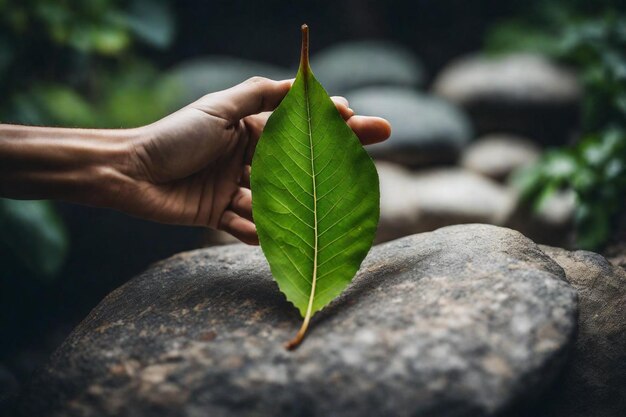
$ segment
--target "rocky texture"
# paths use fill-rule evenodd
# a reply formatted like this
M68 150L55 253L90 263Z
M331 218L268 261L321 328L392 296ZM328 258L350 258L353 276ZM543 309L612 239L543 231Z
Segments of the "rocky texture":
M351 107L359 114L385 117L391 122L392 128L391 138L385 142L368 147L368 151L376 158L393 161L411 167L427 164L455 162L462 148L468 143L472 136L471 126L467 118L460 110L440 99L405 89L389 87L373 87L354 91L347 95Z
M499 181L504 181L514 171L520 168L530 165L538 159L541 153L541 149L535 143L528 139L508 134L491 134L478 139L475 141L465 150L461 159L461 166L467 169Z
M579 301L579 314L577 339L568 365L564 373L554 385L554 389L546 394L541 411L529 414L558 417L610 417L626 415L626 272L623 268L611 265L606 259L595 253L584 251L570 252L560 248L542 247L543 251L558 263L565 271L567 280L578 291Z
M439 75L434 84L434 92L466 109L479 133L502 131L517 133L538 139L547 144L556 144L566 142L578 123L581 89L574 74L540 56L525 54L515 54L506 56L490 58L480 55L471 56L452 63Z
M396 165L385 163L377 163L380 181L381 197L381 214L377 236L377 242L386 241L416 233L434 230L441 227L461 223L485 223L499 225L503 225L515 210L517 200L514 194L501 185L469 171L456 168L440 168L413 173Z
M294 77L289 70L268 64L223 56L210 56L185 62L170 70L166 77L178 88L177 101L174 105L179 107L188 104L208 93L219 91L233 86L240 83L253 76L261 76L279 80Z
M333 95L339 94L343 95L354 89L362 87L387 85L407 87L415 87L421 84L423 79L423 67L410 51L397 44L378 41L360 41L358 42L349 42L335 45L316 54L311 59L311 66L317 78L325 87L328 92Z
M306 342L296 352L285 351L281 344L292 336L301 322L299 315L276 288L260 249L241 245L213 248L181 254L158 264L107 296L69 337L38 376L20 404L25 415L136 416L388 416L479 416L502 412L539 394L560 368L575 332L576 294L564 280L563 271L534 244L515 231L490 226L472 225L451 227L374 247L346 292L315 317Z

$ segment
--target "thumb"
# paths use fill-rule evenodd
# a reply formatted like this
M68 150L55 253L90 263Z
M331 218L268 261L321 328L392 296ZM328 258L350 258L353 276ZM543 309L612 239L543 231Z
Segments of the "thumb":
M211 94L205 97L205 104L209 113L232 122L235 122L247 116L266 111L271 111L278 105L290 89L293 79L288 80L276 81L261 77L252 77L244 82L226 90Z

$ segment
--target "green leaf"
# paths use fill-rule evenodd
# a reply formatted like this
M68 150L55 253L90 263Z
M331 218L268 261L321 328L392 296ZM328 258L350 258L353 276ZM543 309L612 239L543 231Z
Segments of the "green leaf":
M60 270L66 257L68 249L68 239L66 229L51 203L47 201L25 201L5 199L0 199L0 252L9 251L9 259L17 260L24 266L45 280L51 279Z
M341 293L351 281L372 244L379 217L379 186L376 168L356 136L340 115L324 89L311 72L308 61L308 28L304 25L300 68L290 91L269 119L257 146L252 164L251 187L253 195L253 214L262 248L281 291L297 307L304 318L303 325L295 338L285 346L290 349L295 348L303 339L311 317Z

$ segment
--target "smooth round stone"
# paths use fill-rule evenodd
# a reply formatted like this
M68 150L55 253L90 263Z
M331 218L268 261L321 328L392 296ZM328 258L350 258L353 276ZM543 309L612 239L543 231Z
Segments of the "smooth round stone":
M347 95L350 105L358 114L384 117L392 124L392 131L390 139L367 148L371 155L376 158L395 162L412 167L424 165L455 162L462 148L472 139L472 130L469 121L462 111L441 99L404 88L392 87L372 87L358 90Z
M315 317L305 342L295 351L286 351L282 345L297 331L302 318L279 291L259 248L240 245L223 246L184 253L159 263L107 296L63 343L20 401L23 415L74 416L390 416L464 416L493 415L526 403L543 391L560 369L575 332L576 294L564 280L563 270L532 242L512 230L482 225L463 225L409 237L373 248L348 290Z
M176 105L181 106L188 104L206 94L226 89L236 85L253 76L261 76L277 80L285 79L293 77L287 69L260 62L222 56L209 56L184 62L175 67L166 74L167 79L172 81L177 86L179 95Z
M461 106L468 111L479 134L491 132L511 132L535 138L546 144L556 144L566 142L578 126L581 94L581 87L575 74L569 70L555 64L542 56L529 54L512 54L507 56L489 57L482 55L473 55L453 62L436 78L433 88L435 93Z
M474 141L464 152L460 162L461 166L469 170L493 179L500 181L504 181L513 171L530 165L536 161L541 154L541 149L531 140L518 136L507 134L490 134Z
M416 87L422 84L424 71L420 62L409 50L397 44L381 41L357 41L338 44L321 51L311 57L311 67L316 77L331 95L343 95L356 88L371 86L390 85L412 87Z
M504 225L519 231L528 237L539 243L554 245L559 245L569 247L573 246L574 236L574 221L576 205L576 196L574 192L570 190L565 190L556 192L544 200L541 206L537 209L529 202L519 199L515 211L510 214ZM513 188L517 194L520 191Z
M514 210L516 205L516 195L502 185L467 170L456 168L439 168L412 172L394 164L378 162L377 167L380 179L381 201L380 220L377 235L377 242L386 241L413 234L435 230L440 227L463 223L482 223L502 225Z

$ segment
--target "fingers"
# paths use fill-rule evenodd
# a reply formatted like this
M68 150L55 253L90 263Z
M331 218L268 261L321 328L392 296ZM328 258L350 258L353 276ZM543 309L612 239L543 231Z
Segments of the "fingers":
M249 165L244 165L243 172L240 181L240 185L241 187L250 188L250 184L251 166Z
M231 210L240 216L251 221L252 221L252 197L250 189L246 188L240 187L234 196L231 202L230 206Z
M251 135L255 140L259 138L264 128L267 121L273 112L270 111L266 111L245 118L246 124L251 133ZM347 120L354 115L354 111L349 108L348 100L340 96L335 96L331 98L340 114L344 120Z
M355 115L348 102L344 97L336 96L332 98L339 113L353 130L363 145L368 145L380 142L390 137L391 133L391 126L387 120L378 117L362 116ZM247 164L250 164L254 153L257 141L260 136L267 121L272 112L267 111L247 117L244 119L252 139L246 152L245 160Z
M391 124L385 119L377 117L365 116L354 116L347 120L347 123L359 138L363 145L368 145L380 142L390 137L391 133Z
M223 214L218 228L228 233L243 242L252 245L258 245L258 238L255 225L251 221L240 216L230 210L226 210Z
M276 81L261 77L252 77L244 82L229 89L208 95L201 99L203 105L207 107L207 112L232 122L237 121L247 116L274 109L286 95L290 88L293 80Z
M349 109L349 104L348 100L344 97L340 96L333 96L331 98L340 114L344 120L347 120L354 115L354 111L350 108Z

